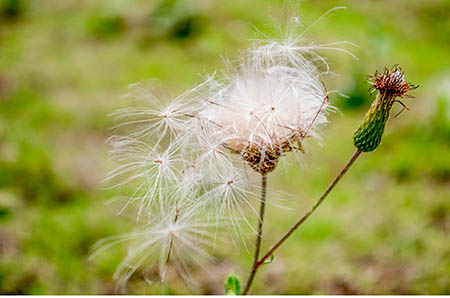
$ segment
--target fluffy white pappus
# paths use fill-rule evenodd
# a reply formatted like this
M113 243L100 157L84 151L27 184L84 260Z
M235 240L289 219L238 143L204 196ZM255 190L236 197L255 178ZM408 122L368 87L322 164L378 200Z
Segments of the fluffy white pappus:
M258 216L255 207L262 190L253 180L274 170L282 156L289 152L303 151L304 138L318 138L322 127L328 123L327 116L333 108L328 101L328 93L322 77L328 72L328 64L316 51L326 49L348 51L339 47L340 43L317 45L301 45L303 34L297 35L289 32L285 38L278 40L270 39L255 41L252 47L242 54L236 64L230 63L230 70L221 76L211 75L200 84L169 101L160 92L144 83L134 85L130 96L144 104L140 107L123 109L112 115L120 122L115 128L126 135L110 138L112 156L121 164L111 171L106 181L118 187L127 186L133 189L124 209L131 205L137 206L136 214L137 222L144 218L151 219L142 231L116 238L106 244L109 248L114 243L130 242L130 253L118 268L122 285L141 266L149 259L159 265L161 276L165 277L167 265L172 264L183 277L188 277L188 264L180 256L184 250L194 263L198 254L206 258L206 249L215 243L219 228L226 222L234 232L230 233L233 239L244 240L244 232L247 226L253 228L248 218Z
M137 203L138 207L137 216L137 222L144 211L150 214L155 207L162 208L166 205L167 201L171 201L171 194L177 186L178 182L184 180L183 171L189 164L183 157L176 142L169 144L167 148L155 147L151 144L134 138L116 136L109 139L112 148L110 152L121 164L110 172L104 182L112 184L112 188L116 188L127 185L132 186L134 190L127 203L124 207L124 210L130 204Z
M213 221L222 222L228 221L238 237L241 229L240 225L243 220L251 228L253 227L247 219L246 210L253 210L253 216L259 216L253 204L259 201L260 187L255 185L250 177L246 175L245 170L238 170L230 168L223 168L217 172L211 173L207 180L208 186L204 193L196 199L195 207L204 210L206 214L210 214Z
M197 212L173 205L163 209L160 213L152 215L147 224L133 232L100 240L94 247L95 251L91 259L113 246L125 243L128 247L127 254L116 270L114 277L118 282L116 287L123 289L130 277L139 269L143 269L150 264L157 264L160 280L164 282L169 267L173 267L183 279L191 284L196 284L190 273L192 267L200 267L207 270L205 265L214 261L213 257L209 254L207 248L211 249L211 244L217 242L217 235L211 232L211 221L204 220L203 216Z
M162 140L167 137L171 140L177 137L179 130L185 129L192 117L195 117L201 105L198 101L198 92L210 80L204 80L206 81L185 92L172 99L171 97L166 95L165 92L156 87L154 82L145 82L132 84L128 87L132 90L125 96L142 104L141 106L121 109L110 115L118 122L114 129L132 126L133 131L129 133L128 137L140 139L144 138L151 139L154 147L159 145Z
M311 60L306 57L307 53L300 48L270 40L267 44L259 45L255 44L242 59L234 71L225 75L222 80L209 80L210 90L214 90L208 95L204 108L199 111L198 117L204 120L203 124L212 135L222 137L217 143L235 153L240 153L247 162L256 170L263 174L274 170L279 157L290 151L303 151L302 142L306 137L319 137L319 129L328 122L327 117L328 112L333 109L328 101L328 92L322 79L322 75Z
M322 75L328 74L330 70L327 59L320 55L317 51L328 50L342 52L358 60L358 58L350 51L343 46L359 47L355 44L348 41L340 41L322 44L317 44L314 42L308 42L305 37L307 33L325 17L331 13L337 10L345 9L345 7L335 7L327 11L306 28L303 27L298 16L290 17L286 24L286 28L280 29L280 33L284 37L277 39L271 38L265 35L263 39L255 39L252 48L247 51L250 57L246 61L262 63L260 65L290 65L297 68L309 68L314 71L321 70L319 73Z
M216 173L224 170L233 171L237 171L236 167L241 162L240 158L222 146L227 140L231 140L229 136L213 123L200 118L196 121L191 131L194 132L194 138L190 144L189 144L191 151L195 152L193 159L196 165L203 171L210 173Z
M313 133L315 128L327 122L325 115L328 107L326 90L316 74L307 69L299 69L277 66L269 67L263 70L256 67L243 66L239 74L233 76L229 79L228 88L211 99L211 104L200 113L200 117L205 116L211 122L211 126L223 132L226 143L233 139L238 142L263 143L274 147L287 140L294 134L299 134L305 137Z

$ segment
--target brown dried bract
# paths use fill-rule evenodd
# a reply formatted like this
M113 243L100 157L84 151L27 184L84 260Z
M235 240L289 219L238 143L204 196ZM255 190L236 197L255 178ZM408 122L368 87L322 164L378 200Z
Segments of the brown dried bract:
M254 170L264 175L273 171L277 165L280 157L284 155L287 152L300 150L301 152L305 153L301 143L303 138L297 134L292 134L290 137L283 141L278 143L277 145L264 143L262 145L255 143L224 144L225 147L229 149L234 153L241 155L242 159L249 163L250 167Z
M417 88L417 86L405 81L404 73L398 65L396 65L389 70L386 67L383 73L376 71L374 75L369 76L369 84L371 84L373 89L377 90L381 93L387 93L395 97L407 97L409 96L408 92Z

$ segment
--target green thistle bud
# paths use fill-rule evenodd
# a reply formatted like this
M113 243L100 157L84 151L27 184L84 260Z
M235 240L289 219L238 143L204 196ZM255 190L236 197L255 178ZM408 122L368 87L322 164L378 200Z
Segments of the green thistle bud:
M378 91L376 98L358 129L354 135L354 144L361 152L369 152L374 150L377 148L381 141L385 125L389 117L392 106L396 102L400 103L404 109L408 109L403 103L396 99L398 97L409 97L408 92L419 87L405 81L404 74L398 66L394 66L390 71L387 67L383 73L376 72L372 75L368 77L372 80L368 83L372 85L373 90L372 92Z

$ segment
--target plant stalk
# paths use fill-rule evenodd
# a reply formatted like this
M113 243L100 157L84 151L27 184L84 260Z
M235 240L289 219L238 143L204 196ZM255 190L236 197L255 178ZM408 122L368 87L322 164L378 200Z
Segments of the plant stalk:
M339 173L333 181L319 198L309 210L294 224L282 238L281 237L262 258L254 264L251 276L244 292L243 293L244 296L247 293L251 285L251 281L252 281L259 267L282 245L293 233L300 225L302 225L324 200L331 191L352 165L362 152L358 148L344 167Z
M261 245L263 229L264 218L266 201L267 187L267 175L263 173L262 178L262 185L261 202L259 215L259 219L258 232L257 232L255 253L254 255L252 269L248 279L242 295L246 295L249 290L251 286L257 270L259 256Z

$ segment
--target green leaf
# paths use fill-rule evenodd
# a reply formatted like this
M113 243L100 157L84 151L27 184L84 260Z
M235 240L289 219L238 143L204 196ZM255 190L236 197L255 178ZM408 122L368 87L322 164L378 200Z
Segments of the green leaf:
M262 263L264 264L268 264L272 263L274 259L274 255L272 255L274 254L270 255L271 256Z
M231 274L227 279L226 283L225 284L225 294L228 295L240 295L241 290L240 285L240 283L237 277Z

